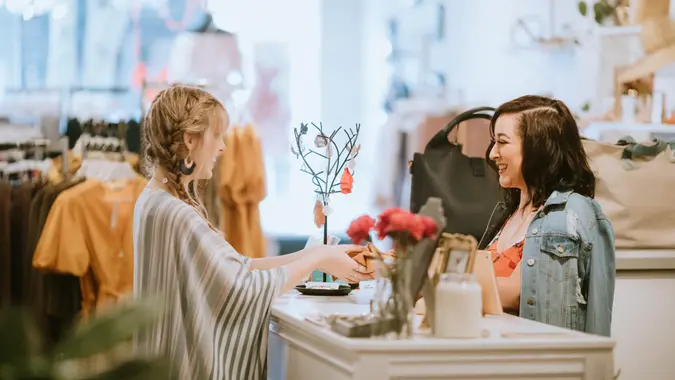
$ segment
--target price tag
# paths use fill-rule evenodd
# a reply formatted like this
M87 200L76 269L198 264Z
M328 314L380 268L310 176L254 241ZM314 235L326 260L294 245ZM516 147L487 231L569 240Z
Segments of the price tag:
M326 289L335 290L339 288L339 283L335 282L306 282L304 286L308 289Z
M359 285L359 289L363 290L366 289L375 289L376 287L376 280L367 280L365 281L360 281Z

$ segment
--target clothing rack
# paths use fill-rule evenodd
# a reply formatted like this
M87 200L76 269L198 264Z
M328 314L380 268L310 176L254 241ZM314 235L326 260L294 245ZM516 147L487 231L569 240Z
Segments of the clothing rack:
M52 159L60 156L62 159L62 171L64 175L68 174L68 137L63 137L59 140L57 149L53 149L52 142L48 139L41 138L14 142L4 142L0 143L0 152L8 152L17 151L32 154L35 159Z
M18 133L15 137L7 138L0 145L0 153L7 156L7 180L0 180L0 228L0 239L3 243L0 252L0 310L6 307L24 307L40 325L44 340L48 347L58 341L61 334L69 330L74 322L94 312L96 306L110 303L132 293L133 273L133 247L125 237L131 235L133 208L136 199L147 183L130 165L134 157L123 155L124 145L121 140L111 137L95 137L82 139L86 151L102 153L90 158L79 157L68 149L68 137L56 140L22 138ZM56 148L62 156L54 160L25 158L37 148L46 150ZM87 264L85 268L72 263L81 263L92 254L103 264L99 267ZM60 196L68 192L74 196ZM123 259L125 264L116 265ZM62 169L65 175L59 175Z
M15 150L28 150L33 148L38 149L42 148L45 149L50 145L50 141L47 139L36 139L34 140L19 141L10 143L6 142L0 143L0 151Z

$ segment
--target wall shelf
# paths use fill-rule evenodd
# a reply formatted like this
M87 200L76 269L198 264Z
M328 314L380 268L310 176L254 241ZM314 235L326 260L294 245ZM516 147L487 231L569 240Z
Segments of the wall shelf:
M582 135L587 138L601 141L616 142L617 138L628 135L634 137L637 141L645 140L649 140L655 137L659 137L669 139L675 139L675 125L656 123L636 123L614 122L596 122L589 125L582 131Z

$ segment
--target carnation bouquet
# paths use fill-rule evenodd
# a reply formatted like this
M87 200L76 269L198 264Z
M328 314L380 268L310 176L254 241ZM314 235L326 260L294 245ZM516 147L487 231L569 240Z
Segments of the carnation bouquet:
M377 335L391 331L400 336L412 336L412 320L414 301L411 291L412 261L415 246L423 239L437 237L438 227L433 219L426 216L415 214L400 208L391 208L384 211L376 220L365 214L352 222L346 233L355 244L368 243L370 255L369 260L377 260L378 284L376 297L374 301L374 311L381 322L378 327ZM375 232L378 239L382 240L388 237L393 240L393 250L391 259L385 259L383 254L372 245L371 232ZM389 295L386 290L390 289Z

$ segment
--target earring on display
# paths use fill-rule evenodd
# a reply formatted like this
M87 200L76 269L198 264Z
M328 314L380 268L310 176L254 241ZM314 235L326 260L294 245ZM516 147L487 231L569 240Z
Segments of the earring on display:
M189 153L185 159L180 161L180 169L182 174L188 176L186 175L191 175L194 171L196 167L196 163L192 160Z

